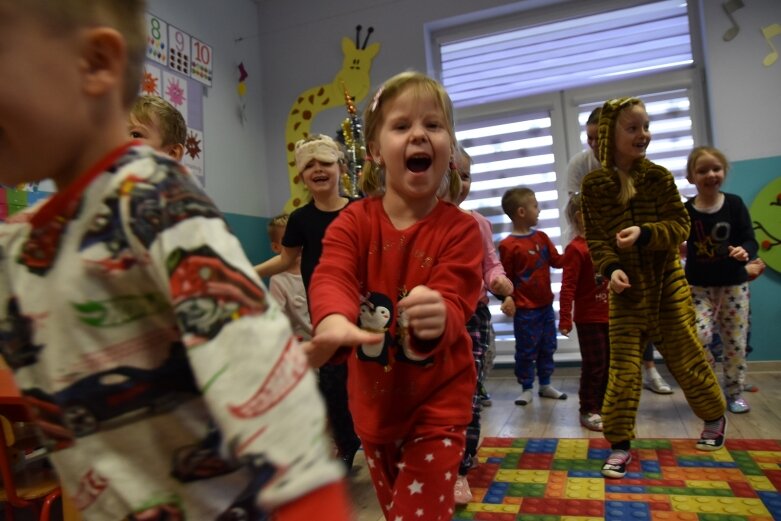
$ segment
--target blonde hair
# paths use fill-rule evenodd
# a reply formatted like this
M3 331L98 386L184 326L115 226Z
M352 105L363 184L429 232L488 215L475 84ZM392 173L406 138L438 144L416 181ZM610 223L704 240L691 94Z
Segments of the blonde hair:
M437 198L447 198L447 201L457 204L458 198L460 194L462 184L459 172L457 168L453 168L452 164L437 191Z
M272 243L281 241L281 237L277 238L277 232L281 229L285 229L288 222L289 214L285 213L272 217L267 226L267 230L269 239Z
M502 208L506 215L514 222L517 217L517 211L520 207L524 206L529 198L535 195L535 192L531 189L527 187L519 187L507 190L503 195L501 202Z
M463 160L470 166L473 162L471 157L463 146L463 145L459 144L457 148L456 164L459 168L459 170Z
M713 156L721 163L724 170L725 179L730 167L729 162L726 157L721 151L714 147L708 146L700 146L694 148L690 153L688 157L686 166L687 180L693 183L693 177L696 161L702 156L707 154Z
M598 140L599 158L603 168L609 169L615 167L615 131L620 115L624 109L637 105L645 108L645 104L638 98L629 97L607 100L603 106L600 114L598 126ZM618 202L625 206L636 194L633 177L619 171L620 190L618 196Z
M187 127L182 114L171 104L159 96L145 95L137 98L131 109L131 115L139 122L146 125L155 124L159 127L163 146L182 144L186 142ZM157 122L153 121L153 116L156 116Z
M570 198L565 209L565 214L568 221L571 225L578 233L580 235L584 234L584 228L581 220L577 218L577 213L582 211L582 198L579 193L575 193Z
M437 81L424 74L413 71L407 71L396 75L386 81L375 93L371 101L364 112L364 134L367 145L376 141L384 120L383 108L390 101L407 89L414 89L419 96L429 96L435 100L441 109L445 117L447 129L451 139L451 143L456 143L452 102L444 87ZM384 193L384 170L382 166L372 161L371 157L367 155L361 177L361 190L368 195L379 195ZM443 180L443 187L446 181L451 175L446 175Z
M64 33L87 27L105 26L117 30L123 37L127 47L127 62L122 95L123 107L130 107L138 94L146 49L146 33L144 13L146 6L146 0L15 0L14 4L42 18L42 22L55 32Z

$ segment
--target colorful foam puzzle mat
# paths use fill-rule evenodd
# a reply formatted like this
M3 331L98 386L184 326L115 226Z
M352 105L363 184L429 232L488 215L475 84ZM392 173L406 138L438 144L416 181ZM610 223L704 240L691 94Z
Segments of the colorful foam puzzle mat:
M632 442L632 460L623 479L604 479L599 471L610 451L609 443L605 439L485 438L478 451L479 465L470 471L468 478L473 495L472 502L456 511L453 520L534 521L758 521L781 520L781 440L728 439L724 448L710 452L697 451L694 439L639 439Z

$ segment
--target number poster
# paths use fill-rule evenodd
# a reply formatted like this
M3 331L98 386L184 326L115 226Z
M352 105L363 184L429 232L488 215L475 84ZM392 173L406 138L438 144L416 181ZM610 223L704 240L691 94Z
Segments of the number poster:
M143 94L160 96L177 108L182 114L188 127L185 145L185 153L182 161L201 185L205 188L203 104L203 90L212 85L213 48L201 40L151 13L146 13L147 33L147 48L141 92Z

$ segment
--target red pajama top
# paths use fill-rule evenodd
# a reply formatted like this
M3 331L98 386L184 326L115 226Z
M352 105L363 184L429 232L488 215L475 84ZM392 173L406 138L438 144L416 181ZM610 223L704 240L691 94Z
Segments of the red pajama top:
M543 231L533 230L526 235L512 234L504 238L499 244L499 252L501 261L508 276L512 282L514 288L513 297L517 309L535 309L552 304L553 298L551 287L550 267L562 268L563 264L563 256L559 254L549 237Z
M385 443L402 438L413 424L467 425L471 418L471 403L476 377L471 341L464 325L474 312L481 292L483 250L478 226L474 218L451 204L440 201L429 215L404 230L396 230L383 208L381 198L368 198L349 205L328 228L323 243L323 254L315 271L310 289L310 305L314 327L329 314L342 314L365 329L384 332L384 341L374 345L362 345L348 352L348 396L357 434L368 442ZM397 310L397 302L419 284L441 292L447 308L447 325L442 337L431 341L422 341L414 337Z
M562 283L560 295L560 328L571 330L573 322L573 314L572 309L574 301L574 323L608 323L608 295L607 280L600 275L600 284L596 283L596 275L585 238L579 235L570 242L565 251Z

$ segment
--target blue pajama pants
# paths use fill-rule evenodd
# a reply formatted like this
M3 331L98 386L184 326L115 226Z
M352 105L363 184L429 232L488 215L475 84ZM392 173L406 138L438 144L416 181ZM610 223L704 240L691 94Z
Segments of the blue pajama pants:
M524 389L529 389L533 388L535 372L541 386L550 384L551 376L554 370L554 364L553 355L557 348L554 310L552 304L541 308L516 310L514 319L515 349L515 376Z

